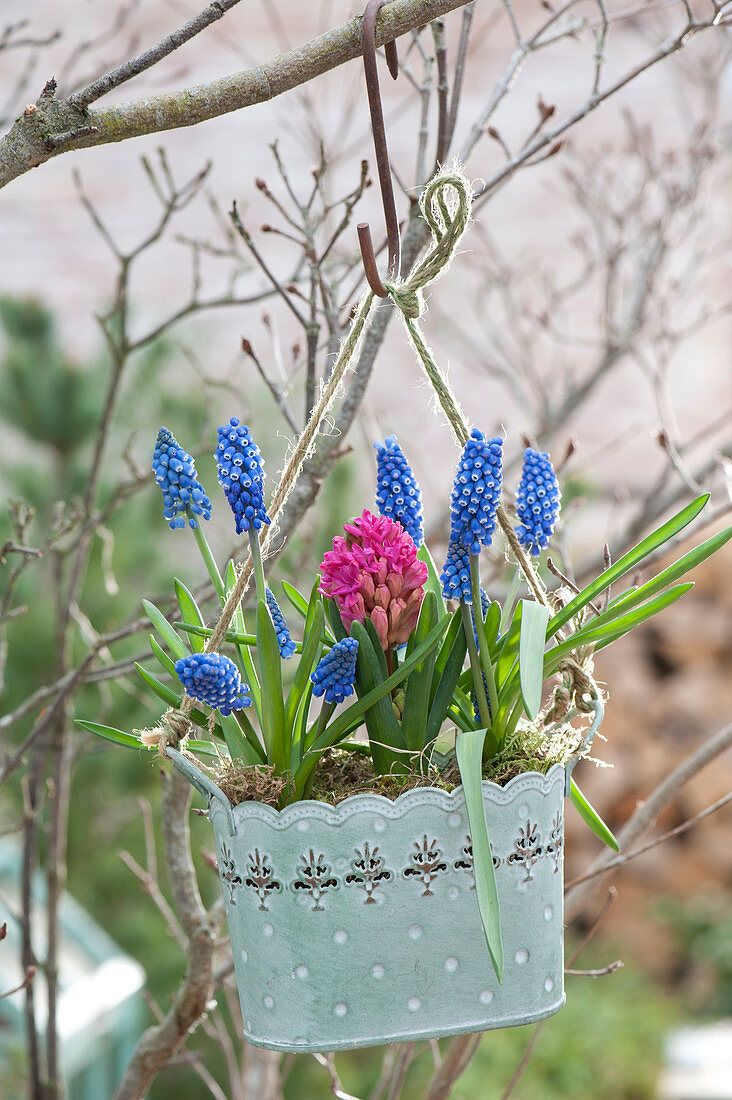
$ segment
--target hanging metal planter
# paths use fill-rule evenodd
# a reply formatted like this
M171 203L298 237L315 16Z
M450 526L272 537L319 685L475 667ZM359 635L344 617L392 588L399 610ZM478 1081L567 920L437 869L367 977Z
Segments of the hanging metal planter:
M233 807L222 791L187 758L169 748L173 763L209 802L246 1038L253 1044L286 1052L327 1051L430 1038L525 1024L553 1015L563 1004L563 801L572 765L555 764L547 774L522 773L504 787L483 781L483 797L497 880L506 963L503 984L499 986L487 950L475 895L470 834L462 787L450 793L436 788L414 788L393 801L374 794L357 794L334 806L303 800L278 811L251 801Z

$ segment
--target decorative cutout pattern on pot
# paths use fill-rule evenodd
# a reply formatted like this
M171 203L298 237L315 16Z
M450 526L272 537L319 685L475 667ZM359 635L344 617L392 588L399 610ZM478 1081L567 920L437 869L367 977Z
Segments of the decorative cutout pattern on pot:
M428 842L427 834L424 834L421 842L415 840L414 847L415 851L409 855L413 865L404 869L403 874L405 878L414 877L420 879L425 887L422 896L433 896L430 886L438 874L447 872L448 868L447 863L442 860L442 851L437 845L436 838Z
M471 836L468 834L466 837L466 843L461 849L461 856L452 864L455 870L467 872L473 879L470 889L475 890L474 873L474 861ZM491 852L494 869L498 869L504 860L496 855L491 844Z
M260 854L259 850L255 848L254 853L248 855L248 874L244 882L244 886L254 890L260 901L259 910L268 912L268 906L264 903L271 892L283 890L280 882L274 878L270 857L265 854Z
M545 853L554 859L554 870L555 874L559 872L561 864L564 843L563 822L561 813L557 812L552 823L552 828L549 841L545 848Z
M293 891L304 891L309 894L313 902L312 911L323 911L325 907L319 903L327 891L336 888L339 884L337 879L332 873L332 869L322 853L316 856L312 847L307 854L300 857L302 865L297 868L297 878L292 884Z
M356 857L351 860L352 871L345 877L345 886L355 885L361 887L366 893L365 903L375 903L373 893L377 885L391 881L394 874L386 868L383 856L379 855L379 848L375 844L372 849L367 840L360 849L355 849Z
M528 821L525 827L520 828L518 837L515 842L514 850L506 861L510 864L520 864L527 874L522 882L527 883L533 880L532 868L538 860L542 853L541 836L537 825Z
M226 844L222 843L218 862L220 877L222 881L228 889L229 893L229 899L232 905L236 903L234 895L235 886L241 886L242 880L240 876L237 872L235 862L230 849Z

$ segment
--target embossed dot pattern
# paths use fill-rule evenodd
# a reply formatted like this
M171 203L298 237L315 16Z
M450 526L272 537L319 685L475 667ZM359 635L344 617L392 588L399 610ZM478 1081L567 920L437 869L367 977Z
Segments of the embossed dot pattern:
M373 822L373 827L375 831L380 833L385 831L387 824L382 818L375 818Z
M301 980L304 980L308 978L310 973L308 967L303 964L298 966L295 970L295 976Z
M385 969L383 965L379 964L375 964L372 968L371 974L376 980L380 980L384 977L385 973Z
M479 999L482 1004L487 1005L491 1003L493 999L493 993L489 990L484 990L479 994Z
M457 813L452 813L448 818L448 823L451 828L455 828L459 827L462 823L462 819L461 815Z
M241 959L245 964L248 960L248 954L246 950L242 950L240 954Z
M348 938L348 935L346 931L342 929L339 929L334 932L333 939L335 943L341 945L347 942Z
M417 924L414 924L409 928L408 933L409 937L414 940L418 940L422 937L423 931L421 926Z
M273 925L268 922L263 925L262 929L263 935L267 937L271 937L274 933L274 929Z
M554 983L551 978L547 978L544 983L544 987L547 993L551 992L554 988Z
M415 996L410 998L407 1003L407 1006L410 1012L417 1012L421 1007L421 1003L420 999Z
M547 905L544 910L544 918L546 922L550 921L553 917L554 911L552 905Z
M446 972L450 973L454 973L458 968L458 962L457 958L450 956L445 961L444 968Z
M302 820L297 823L297 827L298 831L303 832L307 832L310 826L308 821Z
M530 810L529 806L525 803L521 803L518 808L518 814L521 819L525 818L530 814Z
M458 887L453 886L449 888L448 893L448 898L450 901L454 901L458 899L460 895L460 891Z
M346 1003L340 1002L334 1005L333 1011L336 1016L340 1018L346 1016L348 1010Z
M274 1008L274 998L270 995L266 995L263 999L263 1003L265 1007L270 1010Z
M520 948L515 955L515 960L517 964L522 965L526 964L529 959L529 954L528 950L524 948Z

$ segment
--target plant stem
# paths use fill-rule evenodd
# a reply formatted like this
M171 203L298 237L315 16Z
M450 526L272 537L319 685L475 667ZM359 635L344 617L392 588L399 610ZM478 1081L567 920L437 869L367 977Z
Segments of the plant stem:
M487 729L491 728L491 717L483 680L483 676L474 634L471 614L468 605L462 600L460 601L463 626L465 631L479 715L481 720Z
M498 698L494 672L488 647L482 610L481 591L478 555L470 554L470 563L471 586L473 599L473 616L477 635L481 666L486 680L492 718L494 723L498 719Z
M196 526L191 528L207 571L217 595L222 603L225 603L226 596L224 583L215 560L206 539L201 526L200 520L194 519ZM189 508L187 510L189 518L194 518Z
M255 583L258 599L266 603L266 588L258 530L250 527L249 536L255 581Z
M512 620L515 605L519 590L522 577L521 567L517 564L515 570L510 587L503 605L499 630L501 634L507 630Z

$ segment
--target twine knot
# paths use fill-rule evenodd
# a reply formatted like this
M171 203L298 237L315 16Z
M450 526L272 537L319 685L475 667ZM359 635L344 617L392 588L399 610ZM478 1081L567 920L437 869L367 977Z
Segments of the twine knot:
M177 747L190 731L190 721L186 714L179 710L170 709L163 715L158 726L134 732L139 732L142 744L149 748L157 748L160 757L166 757L166 751L168 747Z
M395 283L384 283L390 296L407 320L417 320L426 309L422 290L448 269L461 238L468 226L472 204L472 187L463 174L455 167L434 177L424 190L420 198L420 209L432 232L433 243L423 259L416 264L406 279Z

